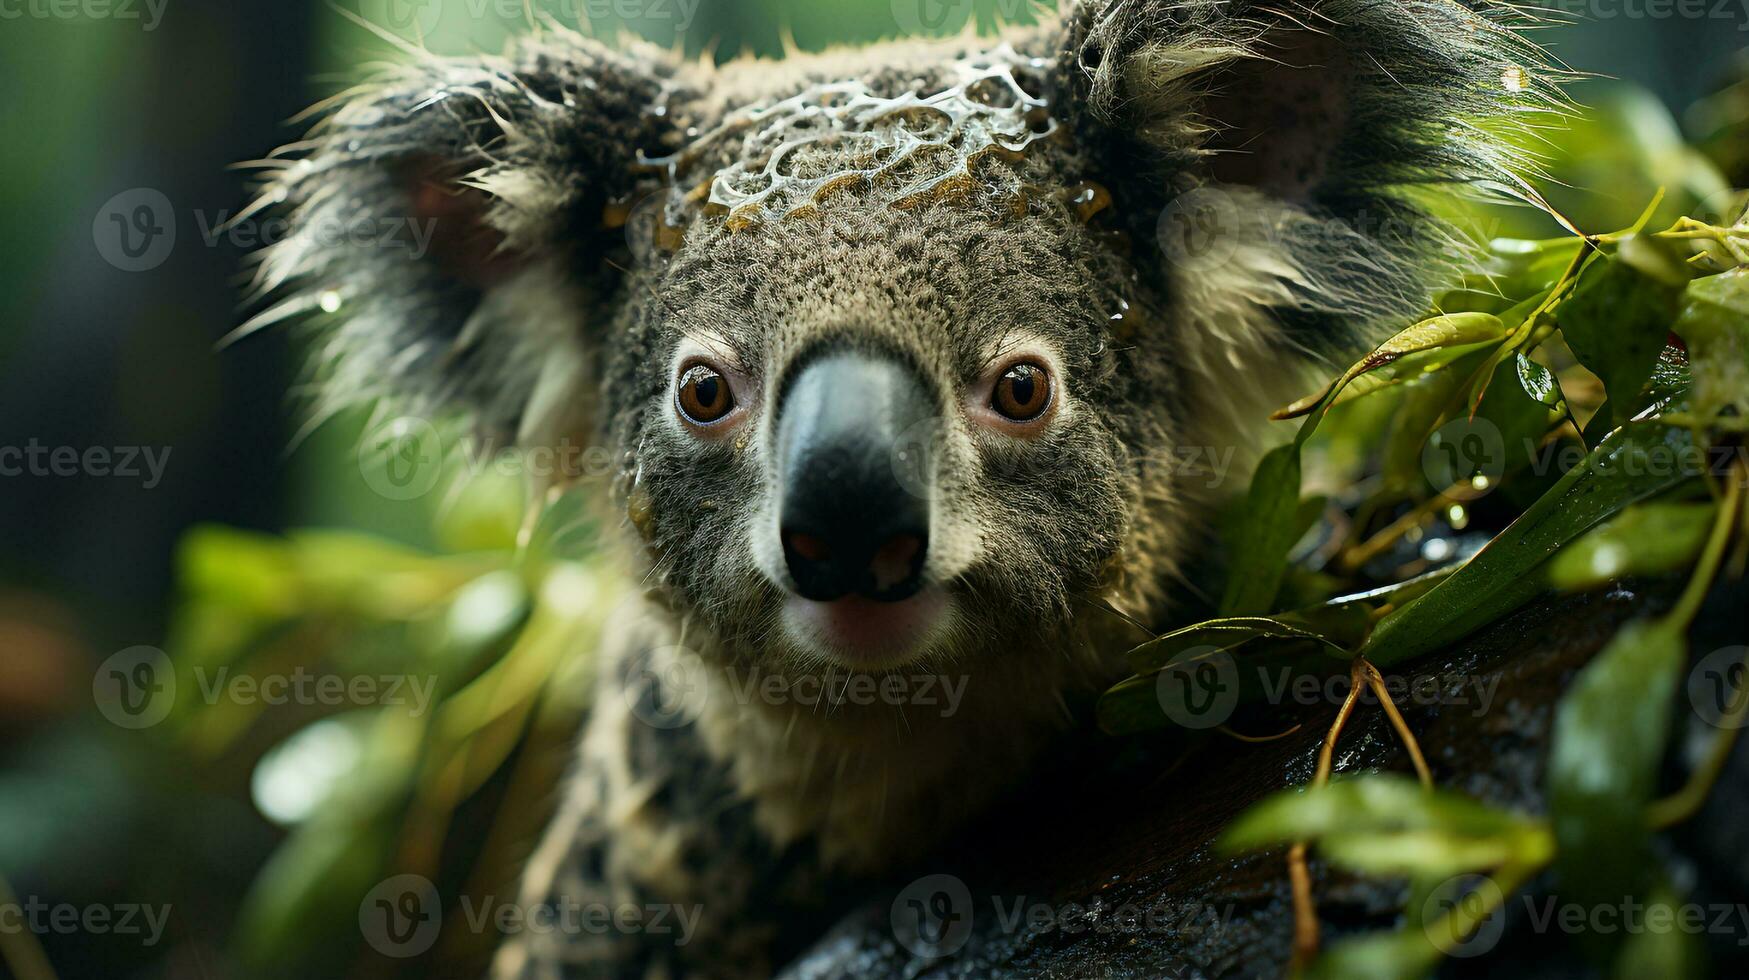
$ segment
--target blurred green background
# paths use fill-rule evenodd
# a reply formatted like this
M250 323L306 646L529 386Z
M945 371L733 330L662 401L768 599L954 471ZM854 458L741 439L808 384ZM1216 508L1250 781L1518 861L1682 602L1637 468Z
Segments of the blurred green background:
M340 10L386 22L402 0L0 2L4 265L0 265L0 448L148 448L163 465L162 475L0 475L0 874L19 902L84 909L166 908L160 937L108 928L0 932L14 969L40 972L44 956L60 977L475 976L496 938L487 930L456 929L416 957L385 957L359 919L360 901L385 876L421 873L443 894L508 894L516 865L549 804L587 689L588 636L617 601L613 574L590 555L594 529L575 500L543 516L533 548L515 549L523 492L512 476L448 479L409 500L380 493L381 473L355 450L367 420L343 416L307 433L295 398L305 340L296 328L214 349L239 321L246 242L211 230L248 200L247 176L229 167L297 137L287 119L390 49ZM1706 18L1628 18L1620 5L1588 3L1589 18L1548 26L1541 38L1571 67L1624 80L1579 87L1593 115L1553 153L1551 199L1590 231L1625 226L1661 184L1680 208L1703 200L1724 182L1687 144L1701 144L1740 186L1748 151L1713 134L1745 131L1745 85L1722 95L1749 28L1744 11L1710 6ZM917 23L993 25L1017 0L626 0L532 5L607 40L634 34L691 52L781 54L786 33L804 50L895 35ZM213 678L322 676L431 682L423 709L355 698L286 705L204 694ZM168 202L177 241L160 263L136 273L105 259L103 218L118 193L154 188ZM527 19L520 2L436 1L413 12L426 46L443 54L495 49ZM103 685L164 681L147 715L118 714ZM1499 215L1495 233L1553 233L1533 215ZM634 21L590 14L643 9Z

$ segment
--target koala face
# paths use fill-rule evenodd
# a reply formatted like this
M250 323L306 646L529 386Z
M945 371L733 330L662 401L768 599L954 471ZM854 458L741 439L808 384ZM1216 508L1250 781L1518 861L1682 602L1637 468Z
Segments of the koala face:
M386 398L410 411L464 415L489 439L608 441L626 462L611 494L648 563L646 581L717 655L805 670L987 659L1009 668L1084 655L1090 618L1159 618L1208 517L1186 450L1253 455L1266 409L1289 398L1305 364L1425 302L1430 240L1382 232L1429 224L1403 189L1438 180L1511 187L1516 157L1471 122L1550 110L1557 80L1498 18L1451 3L1320 2L1312 23L1257 4L1069 3L1059 21L991 42L893 43L855 52L698 67L645 48L618 54L559 31L523 41L504 59L420 59L338 102L293 159L276 162L267 201L289 208L300 228L397 215L436 224L429 256L333 246L296 234L266 254L262 288L290 292L260 323L341 300L345 313L328 335L323 388L336 403ZM1170 239L1184 217L1214 245L1212 256L1188 253Z
M1018 219L996 224L950 201L903 212L857 203L824 220L789 219L781 234L710 232L690 241L630 314L607 399L612 413L628 420L621 439L639 448L630 504L662 578L713 633L744 649L862 668L892 666L922 657L1036 646L1100 589L1102 575L1118 555L1131 508L1137 433L1125 422L1136 406L1138 375L1123 364L1110 323L1129 302L1109 285L1125 279L1064 202L1050 198Z

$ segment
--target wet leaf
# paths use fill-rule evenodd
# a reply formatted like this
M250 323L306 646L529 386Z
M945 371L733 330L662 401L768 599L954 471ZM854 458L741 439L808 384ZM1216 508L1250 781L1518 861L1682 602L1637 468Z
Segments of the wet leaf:
M1233 559L1220 609L1227 615L1246 615L1268 612L1284 576L1288 552L1305 532L1300 505L1301 474L1300 446L1297 442L1274 449L1262 458L1253 476L1233 552Z
M1163 709L1159 688L1161 672L1168 668L1185 670L1200 658L1216 662L1224 656L1245 666L1233 680L1238 688L1233 707L1253 702L1266 693L1259 672L1278 669L1313 674L1346 671L1349 652L1361 642L1384 610L1427 592L1448 573L1442 570L1406 582L1273 617L1237 617L1195 624L1130 650L1128 657L1137 674L1108 690L1097 704L1099 727L1111 734L1128 734L1176 724Z
M1342 647L1330 642L1318 633L1280 618L1252 617L1233 617L1204 622L1172 632L1135 648L1126 655L1132 670L1139 674L1161 668L1183 652L1200 647L1221 651L1230 651L1256 639L1273 639L1316 644L1326 647L1337 654L1344 653Z
M1556 710L1548 775L1550 817L1558 845L1555 867L1563 900L1583 904L1618 903L1624 895L1644 895L1648 889L1654 865L1646 814L1667 742L1676 687L1686 659L1686 641L1681 629L1662 621L1642 621L1628 624L1578 675Z
M1636 503L1699 476L1674 463L1694 446L1689 433L1657 425L1618 430L1606 439L1538 501L1460 569L1429 592L1383 619L1360 651L1377 666L1388 666L1452 642L1512 611L1546 587L1533 572L1562 547L1597 524Z
M1660 574L1688 567L1699 553L1713 523L1715 508L1709 504L1650 503L1631 508L1567 546L1549 562L1548 579L1554 587L1573 591L1597 587L1626 576Z
M1673 329L1688 345L1690 373L1693 380L1693 404L1695 414L1709 420L1726 413L1741 417L1749 416L1749 267L1697 280L1689 286L1684 308Z
M1706 949L1699 933L1689 931L1681 925L1684 905L1680 895L1665 881L1657 887L1642 914L1643 928L1631 932L1624 941L1612 966L1611 975L1617 980L1641 980L1654 977L1660 980L1690 980L1708 975ZM1669 923L1669 928L1655 928L1653 923Z
M1433 831L1474 838L1491 837L1522 830L1527 824L1523 817L1485 805L1461 794L1440 790L1429 792L1413 779L1391 774L1376 774L1336 780L1326 785L1283 791L1256 804L1237 819L1220 838L1220 846L1231 851L1254 850L1300 840L1314 840L1331 835Z
M1641 404L1640 393L1650 376L1676 318L1687 277L1679 261L1644 235L1625 240L1616 259L1593 266L1582 278L1573 295L1557 308L1556 318L1567 343L1581 363L1602 379L1617 425L1631 418Z
M1475 837L1434 830L1423 830L1376 834L1338 834L1321 839L1318 852L1329 862L1357 873L1382 877L1421 875L1444 877L1497 867L1524 853L1528 847L1517 833Z
M1527 395L1551 409L1558 409L1562 402L1562 396L1558 381L1553 372L1521 353L1517 353L1514 360L1520 385Z
M1440 315L1417 323L1401 331L1351 367L1322 391L1305 397L1276 412L1272 417L1278 419L1294 418L1307 414L1334 391L1341 391L1341 398L1353 398L1384 385L1438 367L1437 359L1426 358L1405 367L1413 370L1392 372L1367 385L1356 385L1350 390L1352 382L1403 360L1413 354L1447 350L1496 341L1504 337L1507 329L1501 318L1490 313L1466 312Z
M1378 933L1342 939L1332 944L1306 973L1308 980L1411 980L1429 975L1443 956L1422 929L1410 928L1398 932Z

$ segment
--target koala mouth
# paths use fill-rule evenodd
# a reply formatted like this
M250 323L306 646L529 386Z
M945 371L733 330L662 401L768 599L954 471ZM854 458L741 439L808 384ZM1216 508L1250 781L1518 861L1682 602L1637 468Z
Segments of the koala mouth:
M950 629L954 616L952 597L945 588L932 585L898 601L882 601L853 595L830 601L816 601L792 594L786 598L783 611L784 625L791 638L805 648L856 669L889 669L905 665L934 647Z

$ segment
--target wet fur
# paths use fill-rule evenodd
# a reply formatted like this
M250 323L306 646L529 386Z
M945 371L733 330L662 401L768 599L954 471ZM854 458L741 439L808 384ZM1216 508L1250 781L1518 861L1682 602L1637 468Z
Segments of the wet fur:
M1047 97L1062 132L982 172L988 187L902 210L848 193L822 211L736 231L689 192L745 152L740 136L699 141L746 105L769 104L825 80L858 79L886 97L947 86L955 60L997 47L987 39L912 42L710 67L639 47L619 54L557 29L520 42L505 58L421 58L331 102L310 138L276 159L265 201L308 225L352 215L444 217L433 256L321 246L295 237L264 254L259 286L278 300L249 329L313 310L326 290L343 298L343 317L322 327L321 410L379 400L401 413L465 417L479 438L535 445L607 441L625 462L605 489L647 592L604 642L600 693L557 819L530 864L526 900L702 903L701 934L684 948L651 936L523 937L505 947L501 976L767 974L821 923L807 915L838 882L892 870L931 845L1025 772L1028 762L1121 668L1115 656L1135 635L1108 607L1159 624L1188 589L1180 569L1206 546L1213 501L1243 487L1243 462L1269 441L1262 415L1294 395L1319 353L1344 349L1422 307L1449 240L1399 230L1428 227L1404 188L1440 181L1511 191L1528 164L1473 124L1523 126L1560 107L1553 81L1504 8L1402 0L1348 0L1280 7L1198 0L1076 3L1058 21L1013 33L1002 51L1027 89ZM795 363L830 337L892 353L917 364L951 416L956 392L1016 343L1044 346L1058 362L1070 409L1048 437L1028 445L988 444L959 429L945 447L931 560L960 597L958 621L906 673L969 674L965 703L953 718L890 708L741 704L722 686L751 669L803 678L831 668L777 628L778 591L760 571L771 394ZM673 359L685 343L734 358L765 389L751 437L706 443L683 432L670 412ZM1198 189L1237 218L1230 260L1189 271L1157 239L1160 213ZM1220 489L1166 461L1185 447L1236 448L1242 463ZM1061 191L1091 180L1110 190L1113 205L1090 224ZM639 704L679 700L677 725L649 726ZM681 180L637 163L684 153ZM1529 69L1526 91L1501 89L1510 66ZM677 251L661 241L658 221L685 235Z

